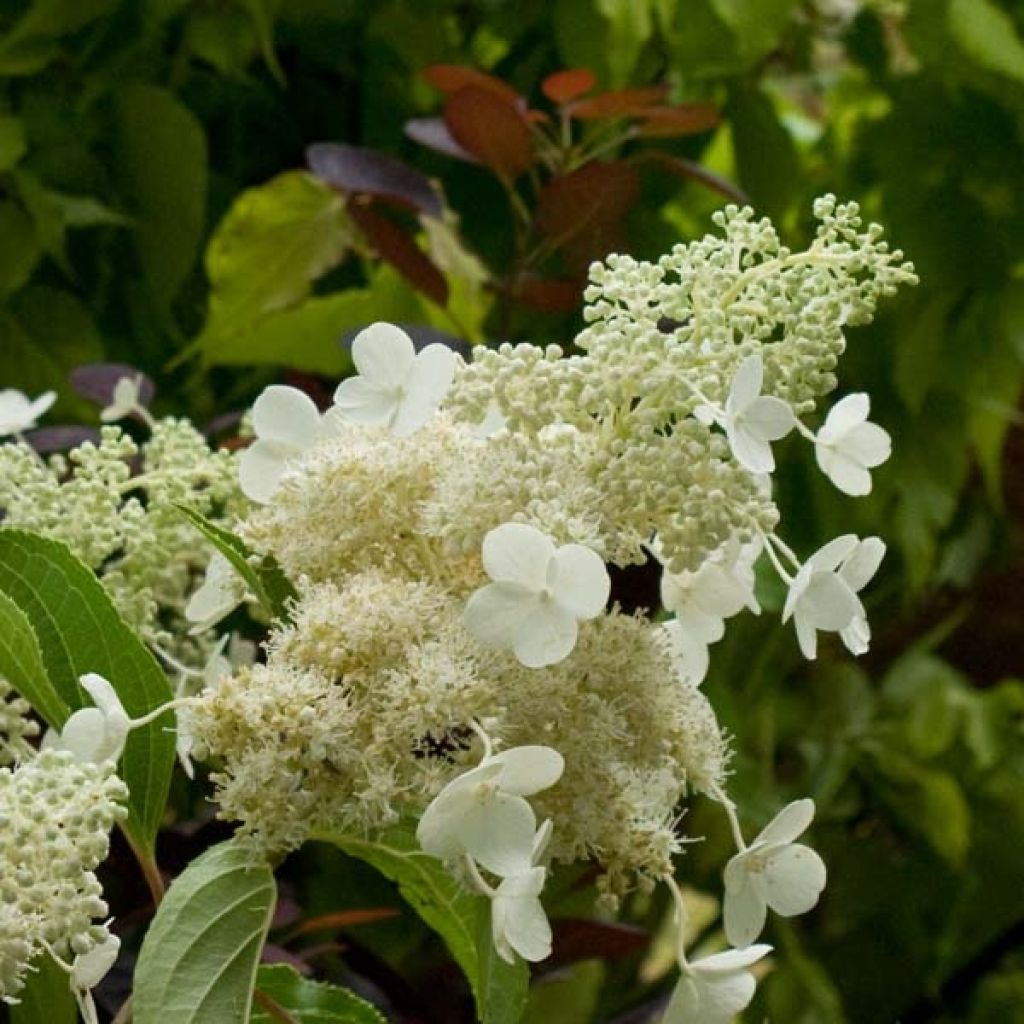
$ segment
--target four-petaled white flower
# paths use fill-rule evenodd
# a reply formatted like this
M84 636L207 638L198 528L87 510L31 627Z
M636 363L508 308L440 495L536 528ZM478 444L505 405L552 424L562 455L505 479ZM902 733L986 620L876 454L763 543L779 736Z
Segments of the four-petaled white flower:
M417 827L417 840L424 851L447 862L453 862L467 854L487 870L502 876L521 874L533 868L537 830L535 813L525 798L555 784L563 772L564 760L556 750L545 746L522 746L484 757L480 764L448 783L425 810Z
M184 615L193 625L191 633L196 634L207 630L231 613L245 598L246 586L228 559L219 552L215 552L210 559L203 584L192 594L184 610Z
M841 399L829 412L815 439L815 452L818 465L838 489L851 496L862 496L871 492L872 482L869 470L883 464L891 455L891 437L883 428L867 420L870 409L870 399L866 393L853 393Z
M56 402L57 394L52 391L46 392L34 400L30 400L24 393L13 389L0 390L0 437L19 434L36 426L38 419Z
M79 677L80 683L93 699L95 706L78 710L71 714L60 731L49 730L44 740L44 747L70 751L79 762L100 764L118 759L122 753L132 723L112 685L103 677L93 672Z
M133 377L129 376L120 377L116 382L113 389L110 404L101 410L99 417L102 422L109 423L123 419L138 411L142 407L141 396L143 377L139 374Z
M456 355L446 346L436 343L428 345L418 353L408 335L396 326L380 321L361 331L352 343L352 358L358 374L341 382L334 395L335 407L352 422L385 426L397 437L409 436L424 425L437 410L451 386L456 368Z
M583 545L571 544L557 547L549 537L532 526L508 522L488 532L482 546L483 567L493 582L477 590L469 599L464 614L465 625L478 640L488 646L512 649L517 659L527 667L535 668L557 663L569 655L576 643L579 621L595 618L603 610L610 592L610 579L600 555Z
M859 654L867 650L869 635L865 611L857 593L874 576L885 550L885 545L879 538L873 537L860 541L855 535L847 534L830 541L806 561L790 584L782 618L784 623L793 617L801 651L808 660L816 657L817 631L839 632L852 653Z
M253 426L257 439L243 452L239 462L239 481L242 492L253 501L264 504L271 500L289 461L309 450L323 435L323 419L314 402L303 391L287 386L273 385L266 388L253 405L252 414Z
M763 379L763 363L760 355L755 354L744 360L734 376L724 409L704 404L695 409L695 416L703 423L717 422L725 431L733 454L739 463L753 473L768 473L774 470L775 464L770 443L787 435L794 427L796 420L791 406L780 398L761 394Z
M727 1024L751 1002L756 988L756 981L749 968L772 950L770 945L758 944L741 950L731 949L680 966L682 971L661 1024Z
M724 926L727 939L733 946L746 947L756 940L764 926L768 906L782 917L792 917L806 912L815 906L826 883L826 867L820 856L812 848L793 842L809 827L816 809L813 800L801 799L784 807L746 849L735 854L725 868Z

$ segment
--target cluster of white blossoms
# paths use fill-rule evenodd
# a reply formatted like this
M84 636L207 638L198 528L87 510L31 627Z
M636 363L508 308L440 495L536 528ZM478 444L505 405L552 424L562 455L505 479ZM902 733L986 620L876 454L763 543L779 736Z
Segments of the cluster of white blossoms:
M770 478L779 444L792 433L811 444L820 469L844 494L863 495L891 447L885 430L868 420L868 396L852 394L832 406L817 431L803 422L837 384L834 371L848 327L869 322L879 299L914 279L913 270L850 205L825 197L815 205L820 229L805 252L783 247L770 223L731 206L715 219L723 234L678 247L655 264L617 255L593 267L577 354L523 344L477 349L470 363L437 344L419 351L399 328L377 323L357 336L351 349L357 375L341 383L326 413L293 388L270 387L253 407L256 441L240 461L241 487L255 504L238 529L256 552L275 556L298 590L289 620L272 624L265 663L243 667L209 687L187 714L193 756L215 761L220 810L256 845L279 852L319 833L380 830L414 820L421 846L491 900L495 947L502 956L541 959L551 940L539 895L551 865L590 859L603 869L599 887L610 902L633 886L672 881L680 802L697 791L724 805L739 849L725 872L725 929L733 950L690 962L680 941L681 979L665 1020L721 1024L749 1002L755 985L749 968L770 950L755 944L769 907L786 916L809 910L825 883L820 858L794 841L814 813L810 800L791 805L747 847L724 788L729 748L699 687L726 620L746 609L758 614L754 565L765 557L789 589L782 619L793 619L802 653L815 657L818 633L836 633L854 654L866 650L870 635L860 595L885 553L879 538L838 537L802 561L781 538ZM617 605L608 569L653 559L662 564L661 606L629 615ZM208 606L215 612L239 596L211 583Z

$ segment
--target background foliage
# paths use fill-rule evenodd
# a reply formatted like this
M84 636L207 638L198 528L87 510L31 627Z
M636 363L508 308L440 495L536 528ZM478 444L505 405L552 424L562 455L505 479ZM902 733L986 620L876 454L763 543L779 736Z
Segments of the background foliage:
M810 793L821 808L815 839L831 869L826 899L809 918L770 925L778 955L747 1019L797 1022L1024 1021L1024 895L1019 864L1024 835L1021 535L1024 449L1019 404L1024 358L1024 11L1010 0L917 0L905 5L837 0L572 0L422 4L406 0L35 0L0 5L0 386L61 391L58 419L94 418L66 384L68 371L87 360L128 361L158 381L157 408L199 418L243 407L266 381L296 372L314 393L347 368L343 333L378 317L429 327L464 340L567 340L576 328L580 266L612 245L648 258L709 228L709 213L738 188L796 244L806 237L810 198L827 191L858 200L917 265L922 283L854 337L842 371L844 389L867 389L896 447L870 498L840 504L821 478L784 465L779 475L786 515L805 551L840 530L882 534L892 551L872 592L873 651L857 663L832 646L812 665L800 660L793 639L766 620L740 621L716 650L707 689L736 741L736 792L755 830L788 798ZM392 884L333 848L314 846L281 871L291 896L270 934L286 959L353 985L400 1019L455 1020L439 949L409 914L383 919L401 904ZM656 931L663 907L637 898L617 925L584 924L591 909L569 877L555 888L556 958L535 981L527 1021L645 1021L672 980ZM612 107L613 118L573 116L573 145L544 155L513 116L503 131L479 132L513 108L486 97L459 113L434 64L485 68L548 115L557 142L562 120L544 77L565 67L591 70L601 90L667 85L669 93ZM698 804L687 827L710 836L681 859L680 876L713 893L728 836ZM192 795L177 792L178 819L162 839L171 868L221 835ZM393 188L395 167L369 160L370 184L353 182L352 156L307 147L339 142L403 160L435 182ZM414 142L405 125L444 112L448 130L481 167ZM650 132L657 120L635 111L683 103L690 119L679 132ZM437 120L411 134L437 140Z

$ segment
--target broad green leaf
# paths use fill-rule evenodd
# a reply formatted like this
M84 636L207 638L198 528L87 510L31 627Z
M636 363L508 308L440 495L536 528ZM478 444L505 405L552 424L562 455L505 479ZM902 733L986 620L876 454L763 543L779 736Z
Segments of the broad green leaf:
M283 85L285 78L274 48L274 18L278 4L276 0L241 0L243 6L249 15L258 40L262 56L267 67L277 81Z
M40 242L33 220L19 204L10 199L0 200L0 238L4 239L0 251L0 298L20 288L30 276L42 254Z
M266 1007L267 998L284 1009L296 1024L386 1024L385 1019L372 1005L346 989L302 978L292 967L281 964L259 966L256 985L259 995L253 1002L251 1024L278 1024L280 1017L272 1014Z
M711 0L711 5L715 12L731 30L736 38L739 51L748 62L755 61L776 47L784 31L788 28L793 9L796 5L796 0Z
M115 4L116 0L35 0L27 6L23 15L0 40L0 74L20 75L33 73L44 67L61 52L57 39L80 29L104 14Z
M198 120L172 93L154 86L133 84L115 94L114 169L124 205L134 218L137 247L149 290L160 305L168 305L195 266L205 222L207 177L206 137Z
M20 530L0 528L0 589L19 606L35 630L46 669L55 690L72 710L90 704L77 682L79 675L94 671L111 681L129 715L137 718L170 700L172 696L164 671L123 620L92 571L78 560L64 544ZM123 829L140 849L151 853L156 833L163 816L174 758L173 720L163 717L131 733L118 771L130 789L129 814Z
M368 863L397 884L401 895L424 921L439 934L470 983L481 1020L486 1024L514 1024L519 1020L525 1001L530 972L523 961L509 966L494 953L489 931L490 907L486 897L469 892L457 883L439 861L421 851L411 831L397 827L378 840L335 834L318 834L315 838L334 844L347 853Z
M18 163L26 151L26 143L24 129L22 123L18 118L5 114L0 114L0 172L8 171Z
M1024 82L1024 43L1016 30L1012 17L991 0L950 0L948 11L948 26L950 34L964 53L986 70Z
M170 887L144 939L135 970L133 1024L247 1024L259 960L275 905L276 889L271 869L266 864L254 863L252 852L231 841L216 845L190 864Z
M289 604L297 597L296 591L272 556L263 556L257 565L253 563L254 554L240 537L213 523L191 508L179 504L178 509L201 534L231 563L264 608L274 619L287 622L290 618Z
M32 969L27 975L25 987L18 997L20 1002L8 1007L11 1024L78 1024L78 1013L70 987L67 973L57 966L48 955L43 954L33 962Z
M48 677L38 639L30 621L14 601L4 592L0 590L0 672L49 724L54 725L64 721L69 713L67 704L54 688Z

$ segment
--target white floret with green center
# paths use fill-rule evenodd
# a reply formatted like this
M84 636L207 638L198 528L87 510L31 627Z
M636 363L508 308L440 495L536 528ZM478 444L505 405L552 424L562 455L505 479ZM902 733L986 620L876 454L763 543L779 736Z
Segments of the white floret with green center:
M850 496L862 496L870 493L872 486L871 470L881 465L890 457L892 448L890 435L881 427L867 419L870 411L870 399L866 393L854 393L843 398L830 410L823 425L815 436L815 452L818 466L839 490Z

